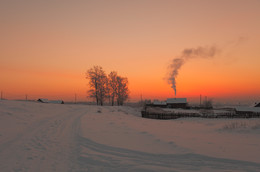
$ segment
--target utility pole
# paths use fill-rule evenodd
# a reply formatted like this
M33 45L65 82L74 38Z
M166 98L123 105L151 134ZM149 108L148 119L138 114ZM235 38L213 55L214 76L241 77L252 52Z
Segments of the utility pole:
M77 102L77 94L75 94L75 105Z
M28 96L26 93L25 98L26 102L28 99L27 100Z
M201 99L202 95L200 93L200 108L201 106Z

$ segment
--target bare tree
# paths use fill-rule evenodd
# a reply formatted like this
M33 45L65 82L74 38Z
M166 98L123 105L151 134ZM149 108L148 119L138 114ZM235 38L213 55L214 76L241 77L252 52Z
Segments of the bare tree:
M108 75L106 81L105 85L106 93L106 98L107 98L110 105L111 102L111 96L112 92L111 94L112 91L110 85L109 77Z
M103 70L102 70L99 76L99 95L100 105L103 106L105 99L107 96L107 89L106 85L107 81L107 76Z
M119 105L123 105L124 102L128 99L129 95L128 83L128 79L125 77L123 77L117 76L117 104Z
M117 95L117 84L118 86L117 80L117 76L118 78L117 72L113 71L108 75L108 83L110 84L108 84L110 92L110 95L112 106L114 106L114 102Z
M129 95L128 83L128 79L125 77L118 76L117 72L113 71L107 76L104 71L102 67L98 66L95 66L86 71L86 77L89 81L90 90L88 92L90 97L92 97L96 99L96 101L97 105L101 105L101 107L104 103L106 98L109 98L109 104L111 99L111 103L113 107L116 99L118 105L123 105L124 102L128 99Z
M94 66L94 67L89 69L86 73L86 78L89 79L89 83L90 89L88 92L90 97L94 97L96 100L97 105L101 105L102 106L104 102L106 95L107 92L106 87L107 77L102 67L98 66Z

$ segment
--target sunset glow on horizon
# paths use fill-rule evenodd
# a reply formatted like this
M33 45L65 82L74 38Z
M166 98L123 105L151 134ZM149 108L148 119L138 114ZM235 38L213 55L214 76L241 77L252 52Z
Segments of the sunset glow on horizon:
M95 65L102 66L107 74L112 71L116 71L122 76L129 77L130 101L138 101L142 98L164 100L170 97L175 97L174 92L167 80L169 72L169 66L174 58L178 58L185 49L210 46L216 46L220 52L211 58L196 58L187 60L180 69L176 81L177 93L176 97L186 97L193 102L198 103L200 95L212 98L214 102L251 103L260 101L260 72L259 68L260 62L260 1L256 0L245 1L241 0L204 0L162 1L156 0L122 1L115 0L109 1L102 0L94 1L15 1L0 1L1 38L0 43L0 89L5 99L24 99L26 95L30 99L44 98L55 99L62 99L66 101L74 101L76 95L77 101L91 101L92 99L87 98L88 82L85 77L86 71Z

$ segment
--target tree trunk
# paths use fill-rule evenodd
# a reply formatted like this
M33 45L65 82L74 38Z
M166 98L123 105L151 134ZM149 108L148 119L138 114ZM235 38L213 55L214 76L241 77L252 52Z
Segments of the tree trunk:
M114 106L114 96L113 94L111 100L112 98L112 106Z

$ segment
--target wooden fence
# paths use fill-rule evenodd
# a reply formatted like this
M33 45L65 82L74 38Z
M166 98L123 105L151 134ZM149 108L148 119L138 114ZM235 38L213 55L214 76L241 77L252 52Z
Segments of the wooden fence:
M167 119L173 119L182 118L193 117L210 118L258 118L260 117L260 113L239 113L234 112L226 113L212 114L214 113L204 113L200 114L196 113L184 113L166 112L151 112L143 110L141 113L143 118L160 119L166 120Z

